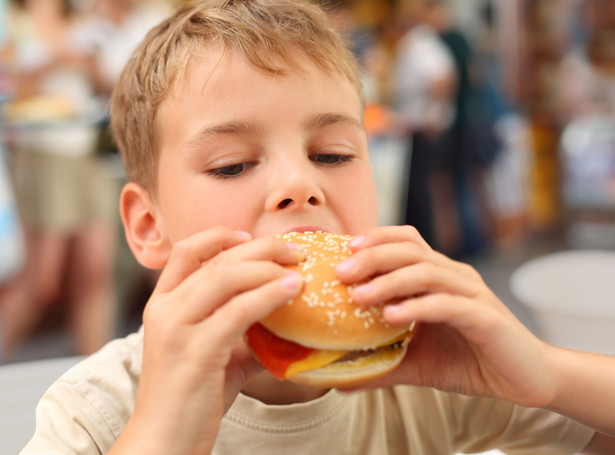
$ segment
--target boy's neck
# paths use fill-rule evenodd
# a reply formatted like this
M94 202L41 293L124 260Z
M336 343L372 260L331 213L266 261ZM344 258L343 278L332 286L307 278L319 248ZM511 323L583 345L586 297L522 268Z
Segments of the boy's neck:
M328 391L325 389L321 389L298 385L287 381L279 381L265 371L252 379L242 390L243 394L256 399L266 404L273 405L284 405L307 402L318 398L324 395Z

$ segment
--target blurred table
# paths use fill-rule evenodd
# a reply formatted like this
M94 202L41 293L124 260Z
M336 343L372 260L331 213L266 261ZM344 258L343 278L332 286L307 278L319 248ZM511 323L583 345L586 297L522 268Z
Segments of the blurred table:
M42 395L52 383L66 371L78 362L83 357L66 357L61 358L4 365L0 366L0 455L18 454L32 436L35 428L35 408Z
M529 261L515 270L511 276L510 285L512 294L532 313L537 324L538 335L546 341L554 345L593 352L615 355L615 273L615 250L576 249L552 253Z

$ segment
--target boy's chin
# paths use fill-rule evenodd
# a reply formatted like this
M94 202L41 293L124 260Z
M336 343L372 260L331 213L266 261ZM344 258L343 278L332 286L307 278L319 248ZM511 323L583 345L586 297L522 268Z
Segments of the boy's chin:
M273 376L268 371L264 370L248 382L244 387L241 392L245 395L258 400L269 405L283 405L306 402L314 400L324 395L328 390L298 384L287 381L281 381Z

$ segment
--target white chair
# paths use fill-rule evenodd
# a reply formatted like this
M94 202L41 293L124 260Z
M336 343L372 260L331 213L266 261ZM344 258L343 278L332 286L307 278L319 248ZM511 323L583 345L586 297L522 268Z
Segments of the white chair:
M32 436L35 428L35 409L39 400L48 387L63 373L79 361L83 357L68 357L19 363L0 366L0 455L18 454Z

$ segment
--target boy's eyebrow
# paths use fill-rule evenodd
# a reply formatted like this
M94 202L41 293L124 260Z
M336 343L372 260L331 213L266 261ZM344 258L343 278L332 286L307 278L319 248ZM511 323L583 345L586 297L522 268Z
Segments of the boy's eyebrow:
M247 120L231 120L203 128L191 137L187 144L187 148L198 148L199 145L208 142L218 135L230 134L242 136L257 135L264 133L264 126L260 123ZM359 120L347 114L341 113L321 113L309 118L304 124L304 128L310 130L322 128L332 125L339 124L343 124L363 130L364 126Z
M263 134L264 126L258 123L246 120L231 120L203 128L191 137L187 144L189 149L212 140L217 135L231 134L243 136Z
M317 129L326 127L330 125L342 124L358 128L363 130L364 126L361 121L349 115L342 113L322 113L316 115L308 120L305 124L306 129Z

